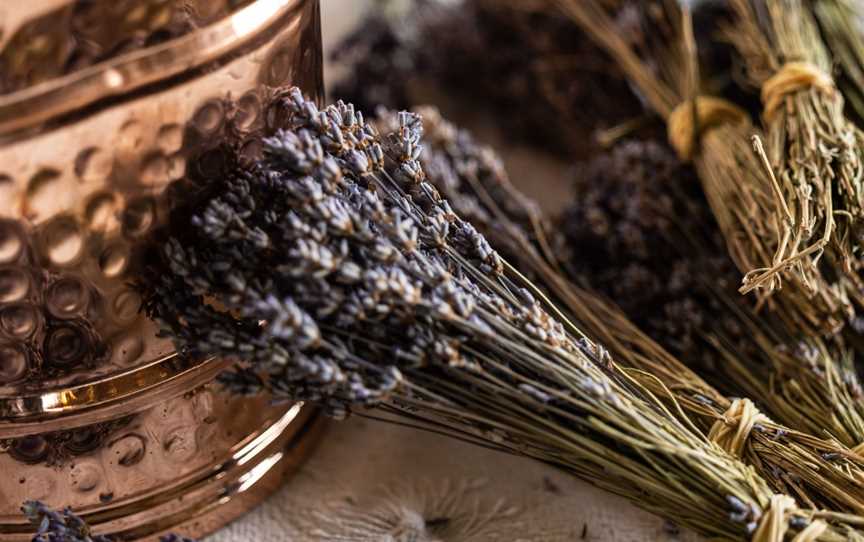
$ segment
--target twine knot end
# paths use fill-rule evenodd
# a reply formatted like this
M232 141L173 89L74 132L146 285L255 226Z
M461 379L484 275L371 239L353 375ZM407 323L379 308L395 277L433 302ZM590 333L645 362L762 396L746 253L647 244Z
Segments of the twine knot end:
M671 112L667 120L667 134L669 142L681 160L691 160L698 137L707 130L726 123L738 123L747 121L748 115L744 110L727 100L712 96L699 96L692 100L684 101Z
M753 427L758 423L770 422L769 418L760 412L748 398L740 398L734 400L721 419L716 420L709 431L708 438L735 457L740 458Z

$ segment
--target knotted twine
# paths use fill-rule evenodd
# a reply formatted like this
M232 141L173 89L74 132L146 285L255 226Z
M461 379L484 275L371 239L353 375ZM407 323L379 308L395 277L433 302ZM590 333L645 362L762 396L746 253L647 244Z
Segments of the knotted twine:
M776 494L771 497L768 509L762 515L759 520L758 525L751 538L751 542L783 542L789 527L789 516L795 511L796 507L794 499L787 495L781 494ZM792 542L816 542L819 536L827 530L827 523L821 520L810 521L808 526L802 530L792 538Z
M734 400L723 416L714 423L709 432L708 438L736 458L740 458L751 432L757 424L770 422L769 418L760 412L748 398L740 398ZM752 542L783 542L785 535L789 528L789 517L797 510L794 498L784 494L776 494L771 497L768 508L759 518L757 527L752 536ZM815 542L827 528L827 523L821 520L815 520L793 537L791 542Z
M726 123L739 123L748 119L747 113L741 108L725 99L713 96L698 96L693 100L687 100L677 105L668 116L667 123L667 135L670 144L683 161L691 160L696 142L705 131ZM812 63L802 62L789 62L763 83L761 90L761 99L763 103L763 118L769 123L781 108L787 95L806 88L814 87L827 94L835 94L835 86L832 78Z
M761 89L761 98L763 105L763 117L766 122L770 122L775 116L783 104L786 96L792 93L812 87L830 95L835 94L835 87L833 79L814 64L805 62L788 62L782 66L780 70L764 82Z
M699 137L708 130L726 123L739 123L748 121L748 115L743 109L725 99L712 96L698 96L693 100L689 100L682 102L672 110L667 119L667 136L670 144L682 161L689 161L692 157L694 148Z
M744 447L754 426L758 423L770 422L769 418L760 412L748 398L740 398L734 400L721 419L716 420L709 431L708 439L717 444L727 452L737 458L741 458Z

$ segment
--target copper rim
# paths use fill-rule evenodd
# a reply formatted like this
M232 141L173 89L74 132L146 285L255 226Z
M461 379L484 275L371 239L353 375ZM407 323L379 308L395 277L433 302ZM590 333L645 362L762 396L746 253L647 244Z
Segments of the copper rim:
M0 97L0 143L73 111L80 111L96 103L115 96L132 94L135 90L183 75L200 71L208 65L241 52L246 48L265 38L271 28L285 30L284 23L299 25L298 10L304 9L307 0L258 0L222 20L188 35L83 69L79 71Z
M14 438L38 432L52 431L86 423L96 423L142 410L165 398L171 397L210 381L233 364L229 361L213 359L197 360L175 355L169 355L143 366L93 382L67 388L22 396L0 398L0 438Z

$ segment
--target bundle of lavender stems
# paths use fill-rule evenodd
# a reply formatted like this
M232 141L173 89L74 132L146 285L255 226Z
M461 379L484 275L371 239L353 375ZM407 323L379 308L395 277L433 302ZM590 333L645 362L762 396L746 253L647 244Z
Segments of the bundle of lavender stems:
M694 421L672 390L623 368L606 347L579 327L535 285L492 248L487 240L431 185L420 159L424 148L422 118L405 112L382 123L382 133L351 106L340 102L321 111L295 89L279 95L288 114L282 129L264 141L264 158L209 184L171 215L160 254L144 281L148 310L185 356L224 356L242 361L238 370L222 377L223 383L241 394L267 390L278 398L314 402L336 417L370 410L484 446L537 459L626 497L641 506L705 534L728 539L783 540L787 535L802 540L848 540L857 537L862 518L841 509L813 508L774 487L721 443L726 439L704 432L705 420ZM743 411L729 429L741 439L748 435L780 436L774 425L739 401Z
M429 144L423 160L431 182L514 263L551 294L570 320L608 347L620 365L639 370L633 376L658 395L671 394L689 417L734 454L753 466L776 490L793 493L809 503L861 513L864 503L861 484L864 462L843 443L859 438L862 425L860 413L838 410L832 418L804 417L795 402L806 402L812 386L832 387L839 398L851 401L861 395L847 395L860 388L852 366L840 374L830 372L834 361L816 339L796 346L811 352L812 367L801 367L796 353L779 351L785 337L776 337L777 327L761 326L743 299L735 295L734 265L726 258L707 218L707 204L695 190L698 185L674 186L694 174L667 149L653 142L622 144L609 153L599 155L579 174L581 188L571 206L557 220L557 228L536 203L514 188L494 150L476 143L470 134L441 119L435 110L422 108L429 134ZM746 401L728 399L695 374L697 370L740 397L751 397L790 427L780 426L763 417L753 433L735 433ZM619 300L639 328L600 295ZM774 370L785 379L778 383L771 377ZM662 340L662 347L648 336Z

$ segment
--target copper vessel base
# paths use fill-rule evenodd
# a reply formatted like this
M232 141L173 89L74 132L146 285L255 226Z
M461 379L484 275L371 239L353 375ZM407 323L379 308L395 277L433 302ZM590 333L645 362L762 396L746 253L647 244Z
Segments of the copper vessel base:
M119 541L150 541L170 532L194 538L200 538L215 531L249 511L278 489L302 464L317 443L325 424L315 409L297 404L293 406L259 434L241 445L221 462L206 466L152 492L119 502L76 511L91 525L94 533L113 536ZM30 542L35 529L21 517L15 518L0 518L0 538L5 542Z

